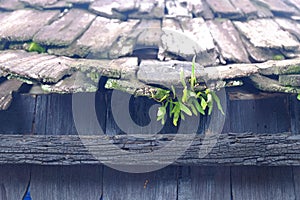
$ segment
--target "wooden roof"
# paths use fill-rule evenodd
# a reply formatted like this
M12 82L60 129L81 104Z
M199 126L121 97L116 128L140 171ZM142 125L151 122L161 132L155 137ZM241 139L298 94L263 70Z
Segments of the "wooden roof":
M205 83L211 82L214 87L228 87L232 81L242 81L246 76L254 86L263 91L276 92L300 93L300 59L299 55L300 37L300 0L182 0L129 0L125 1L117 0L111 1L103 0L1 0L0 7L0 73L2 77L0 87L0 109L6 109L12 98L12 91L17 91L21 86L23 82L40 87L41 91L59 93L92 92L97 90L99 78L103 76L109 77L106 88L121 89L133 94L147 95L147 91L153 89L152 85L160 86L180 85L179 80L180 69L183 68L186 76L190 75L193 55L197 56L196 74L200 82ZM34 42L45 47L46 53L27 52L30 42Z

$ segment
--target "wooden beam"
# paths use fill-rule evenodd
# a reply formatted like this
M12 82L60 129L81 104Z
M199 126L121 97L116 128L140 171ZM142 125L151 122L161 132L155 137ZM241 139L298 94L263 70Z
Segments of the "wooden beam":
M146 136L146 139L141 139L142 135L136 137L124 135L112 136L92 136L62 135L49 136L41 135L0 135L0 164L19 164L23 163L45 165L64 165L87 164L102 164L87 150L89 149L99 153L97 155L99 159L106 161L106 164L121 165L136 165L136 163L144 163L145 165L164 164L170 162L170 155L174 155L181 148L183 143L189 139L188 135L176 135L176 147L170 148L164 148L166 144L174 139L174 134L160 134L153 136ZM271 166L300 166L300 135L292 135L291 133L269 134L249 134L251 133L239 134L230 133L213 136L204 139L203 135L197 135L194 139L193 143L178 160L173 163L173 165L193 166L244 165ZM218 141L207 156L203 158L199 158L199 149L208 147L209 143L217 139ZM129 152L144 153L139 160L129 154L121 154L112 147L113 144ZM149 156L149 152L155 151L161 148L165 149L158 156L154 157ZM122 156L122 162L118 159ZM111 142L102 142L106 140ZM126 157L127 161L124 161Z

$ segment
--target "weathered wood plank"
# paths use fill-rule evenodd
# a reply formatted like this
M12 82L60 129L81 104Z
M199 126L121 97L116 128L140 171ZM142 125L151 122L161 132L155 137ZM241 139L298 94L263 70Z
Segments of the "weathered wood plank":
M1 29L0 30L0 38L2 39L6 39L10 41L26 41L31 40L36 33L44 26L48 24L54 20L58 15L60 11L42 11L44 12L33 10L26 9L22 10L18 10L11 13L7 13L4 17L1 17L0 22Z
M56 21L54 21L51 25L45 26L34 36L33 41L37 42L37 43L49 46L68 46L80 36L84 33L96 16L85 11L77 9L71 9L68 13Z
M264 63L259 64L255 65L259 68L259 73L265 75L273 75L292 74L296 74L300 73L300 58L296 58L294 59L289 59L277 61L271 60Z
M242 77L247 77L253 74L257 74L258 73L258 69L256 65L252 64L230 64L226 65L218 66L204 68L204 72L207 73L207 79L208 81L213 80L220 80L237 78Z
M228 20L221 22L220 22L216 20L214 21L209 21L208 24L211 33L217 45L220 49L220 52L222 56L225 60L225 62L248 63L249 61L247 52L237 31L230 20Z
M146 135L146 139L143 139L145 135L127 136L96 136L88 135L75 136L70 135L66 136L61 135L57 136L51 135L46 136L30 135L0 135L1 142L0 147L0 163L5 164L9 163L11 164L30 163L44 165L65 165L88 164L100 164L99 160L96 160L94 156L90 155L89 149L96 153L98 159L103 160L107 164L130 166L137 165L134 163L142 163L146 166L149 165L166 164L173 163L173 165L195 166L242 165L273 166L300 166L300 139L298 135L292 135L291 133L275 134L223 134L219 135L218 141L205 158L199 158L199 149L204 149L209 148L210 142L214 142L217 138L214 136L206 137L205 142L202 134L195 137L194 142L180 158L174 162L170 155L174 155L177 150L188 147L180 145L191 138L186 135L180 135L176 134L176 147L170 148L163 147L174 139L174 134L157 134L153 136ZM116 151L116 147L132 152L141 153L138 157L127 154L120 155L120 152ZM162 148L164 148L157 157L148 157L146 152L152 152ZM84 139L85 147L81 144ZM122 162L120 159L122 155Z
M18 50L14 51L8 50L0 53L0 70L5 74L10 74L14 76L21 77L27 79L31 79L28 81L37 81L49 83L56 83L61 80L64 76L73 74L76 70L83 72L96 82L99 80L100 75L116 78L129 79L134 78L138 67L138 57L127 57L111 60L104 60L82 59L69 59L71 58L53 56L46 54L29 53L24 51L20 51Z
M30 192L32 199L40 200L45 198L55 200L61 200L88 199L99 200L102 195L102 182L103 170L101 166L96 166L89 165L85 166L32 166L30 188Z
M298 87L300 86L300 75L296 74L298 75L294 75L290 74L292 75L280 75L279 78L279 83L285 86L289 86Z
M66 134L76 134L77 132L73 121L72 112L72 95L65 95L51 94L49 95L41 95L37 96L35 120L34 131L35 134L48 135L57 135L61 133Z
M161 122L156 120L156 109L155 109L158 105L156 101L147 97L136 97L136 98L132 95L118 91L113 91L113 94L108 92L107 101L108 102L107 109L106 132L107 135L128 134L137 134L141 133L145 134L149 134L177 132L177 128L172 124L172 120L168 117L164 126L161 125ZM149 107L154 106L154 109Z
M230 1L236 9L240 11L247 17L252 17L257 16L257 12L258 12L257 8L254 6L250 0L230 0Z
M12 80L8 80L3 83L0 84L0 110L7 110L10 105L12 101L13 97L12 98L12 93L19 90L23 83L23 82L13 79Z
M34 133L44 135L58 135L61 131L65 134L77 134L76 123L81 123L77 125L79 126L84 128L86 134L92 134L98 132L98 124L93 124L91 118L91 112L96 110L97 118L98 116L99 123L105 132L106 106L104 93L95 93L77 93L72 95L68 94L60 95L59 94L41 95L37 96L35 123L35 128ZM95 107L85 104L91 99L95 102ZM78 112L74 113L74 109L82 110L79 117ZM78 102L74 102L72 98L76 98L77 101L83 101L79 104ZM73 114L77 114L76 119ZM73 120L81 120L80 122Z
M230 132L243 132L266 133L274 133L285 132L290 131L291 127L291 123L289 105L289 99L287 94L283 96L271 97L271 98L244 100L240 101L232 100L229 102L230 111L229 109L230 121ZM243 110L247 107L247 111ZM263 110L268 112L261 111Z
M148 47L153 47L158 49L159 46L161 41L161 36L162 32L161 27L161 21L159 20L141 20L141 22L136 28L135 32L140 32L138 37L136 39L136 49L134 50L138 50L139 48Z
M70 75L73 71L69 64L70 60L66 58L62 57L58 58L55 56L50 56L47 54L25 53L22 51L15 51L15 54L23 56L20 58L18 57L14 60L9 60L0 64L0 69L10 74L20 77L32 80L38 80L36 81L55 83L59 81L63 77L66 75ZM14 57L9 54L3 54L4 59L7 59L7 57Z
M258 11L257 14L259 18L272 18L274 16L272 12L271 12L269 8L268 9L265 5L261 5L259 2L255 1L252 1L253 5L255 6Z
M30 170L29 166L23 165L0 165L0 196L1 200L18 200L23 199L24 196L27 190L28 185L30 180Z
M290 14L288 15L293 14L297 12L293 7L289 6L288 5L283 2L285 1L279 0L254 0L256 1L261 5L266 7L270 9L272 12L277 13Z
M293 184L293 177L292 172L293 172L291 167L272 167L274 168L266 167L231 167L232 187L232 195L233 199L255 199L260 200L269 199L280 200L284 199L289 200L295 200L295 192Z
M300 167L293 167L294 185L295 183L295 194L296 198L294 199L299 200L300 198Z
M209 200L222 199L227 200L231 199L230 176L230 167L184 167L179 171L178 196L178 200L204 199Z
M259 19L255 20L251 20L247 22L243 22L237 21L233 22L238 29L250 42L255 48L278 49L294 50L299 47L299 43L291 34L286 31L283 31L276 22L272 19Z
M89 49L90 53L89 57L98 58L107 58L111 57L110 54L110 49L114 42L117 42L118 38L122 36L128 35L132 32L139 21L137 20L132 20L123 22L118 20L107 19L102 17L97 17L89 28L77 42L76 46L83 50ZM134 44L128 44L124 47L120 44L118 51L111 53L115 57L120 57L132 52L134 48Z
M226 17L233 18L240 17L241 15L241 13L233 6L229 0L209 0L207 2L212 10L213 10L214 14L219 17Z
M18 0L1 0L0 8L6 10L16 10L24 8L24 4L22 3Z
M193 16L200 17L200 16L206 19L211 19L213 18L213 14L206 2L203 0L195 1L191 0L187 0L182 2L183 6L184 5L186 1L189 12L191 12Z
M126 2L126 4L121 0L112 1L108 0L102 0L100 1L94 1L89 7L90 10L95 13L101 16L109 18L117 18L122 19L126 18L126 12L131 12L137 10L139 5L136 0L130 0Z
M300 93L300 89L296 87L284 86L282 86L279 82L279 81L269 78L265 76L257 75L259 74L253 74L255 75L251 75L250 78L254 86L258 89L268 92L278 92L295 94Z
M181 67L184 72L185 77L187 78L191 75L192 62L180 61L170 61L162 62L155 60L145 60L140 63L139 69L137 73L137 78L141 81L148 84L154 84L163 85L171 88L172 84L175 88L177 86L181 86L180 77ZM199 79L199 81L205 79L206 75L207 75L204 70L204 67L200 66L197 62L195 65L195 73L196 75Z
M13 99L10 107L6 110L4 110L0 111L0 122L1 120L0 127L1 131L6 134L15 134L20 133L24 134L33 132L32 131L32 125L34 120L35 98L31 96L27 95L13 94Z
M55 84L48 84L50 85L45 84L41 86L44 92L51 93L59 93L61 94L72 93L72 94L80 92L96 92L98 89L98 79L94 80L90 80L92 79L88 77L88 75L81 72L75 72L74 74L69 77L67 77Z
M149 173L131 174L113 170L109 168L105 167L104 169L103 186L103 199L107 200L124 199L143 199L147 200L160 199L177 199L177 172L176 167L170 167L162 169L161 170ZM135 168L132 168L133 173Z
M187 43L183 43L182 47L184 52L186 48L190 48L194 51L194 55L189 57L185 56L184 56L188 61L192 60L192 57L196 55L196 61L200 62L203 66L209 65L213 65L217 63L217 50L215 45L214 44L213 38L206 23L204 22L203 18L195 18L191 19L187 18L184 18L180 20L180 24L182 28L183 32L189 40L186 40ZM186 42L181 40L180 40L182 36L178 38L175 37L175 39L179 39L179 42ZM191 47L187 46L191 45ZM200 30L202 31L197 31Z
M296 95L292 96L290 96L290 104L291 122L291 132L294 134L300 134L300 102L296 97Z
M288 5L292 5L299 9L300 9L300 1L298 0L285 0L284 3L286 3Z
M176 55L186 60L191 61L194 56L197 55L197 61L201 62L204 66L217 64L217 51L212 37L208 27L202 18L195 18L191 19L187 18L183 18L178 20L172 19L164 19L162 27L163 31L163 34L161 38L162 42L162 46L160 48L160 57L168 57L169 54ZM203 30L199 31L196 30Z
M132 13L129 13L128 18L140 19L143 18L149 19L158 18L163 18L164 16L165 3L164 0L136 0L137 5L138 9Z
M292 34L296 36L298 39L299 41L300 39L300 24L295 21L282 18L275 18L276 23L278 23L284 30L288 31Z
M30 5L30 6L38 8L42 8L48 5L51 5L56 3L60 0L20 0L20 2L22 2L26 5Z
M166 8L168 15L172 16L173 17L192 17L192 15L191 11L187 5L189 3L186 1L170 0L166 0Z

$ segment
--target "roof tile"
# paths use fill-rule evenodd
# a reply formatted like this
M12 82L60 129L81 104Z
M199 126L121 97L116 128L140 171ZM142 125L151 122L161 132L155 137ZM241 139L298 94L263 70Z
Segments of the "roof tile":
M61 11L39 11L26 9L24 10L19 10L9 13L1 14L2 16L0 19L0 39L6 39L10 41L26 41L31 40L36 33L44 26L48 24L56 18Z
M51 46L67 46L71 44L76 39L83 34L95 18L96 16L85 11L77 9L72 9L58 20L54 21L52 24L45 26L34 36L33 40L41 44Z

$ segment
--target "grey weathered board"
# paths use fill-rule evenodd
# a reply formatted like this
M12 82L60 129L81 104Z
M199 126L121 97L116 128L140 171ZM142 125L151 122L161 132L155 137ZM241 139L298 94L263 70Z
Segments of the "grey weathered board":
M235 18L241 16L241 14L238 9L237 9L231 4L229 0L220 0L222 1L216 0L211 0L206 2L210 5L210 7L218 17L233 17Z
M17 93L14 93L12 102L10 106L7 110L4 110L0 111L0 129L3 134L16 134L18 133L27 134L32 132L32 126L34 119L35 101L35 97L34 97L27 95L21 95Z
M51 94L49 95L45 95L37 96L36 105L36 109L34 129L34 134L45 135L50 135L65 134L69 135L77 133L75 127L73 120L72 111L72 95L65 95Z
M231 167L232 191L232 199L236 199L251 200L253 199L258 200L272 199L273 200L295 200L295 192L293 180L293 172L292 167Z
M73 9L61 18L50 25L46 26L43 27L34 37L34 41L41 44L51 46L51 45L55 46L67 46L74 42L78 37L84 33L96 16L82 10L77 9Z
M103 200L141 200L139 199L148 200L163 200L167 199L174 200L177 198L177 167L168 167L155 172L135 174L131 174L118 171L106 167L104 168L103 183Z
M290 99L291 107L290 105L291 113L291 132L295 134L300 134L300 101L296 99L296 96L291 96Z
M230 167L183 167L179 170L178 183L178 200L194 200L198 199L213 200L220 200L222 199L227 200L231 199L230 174Z
M25 9L23 10L19 10L9 13L9 15L6 15L0 19L0 23L2 27L0 31L1 39L9 38L10 41L28 41L32 39L35 34L39 31L41 27L50 23L59 15L59 11L42 11L44 12L33 10Z
M95 165L94 166L88 165L82 166L32 166L31 174L30 191L31 196L33 200L43 200L47 199L56 200L77 200L82 199L95 200L99 200L102 195L102 174L103 167Z
M5 110L9 107L11 103L13 98L12 97L12 93L18 91L21 87L23 83L23 82L14 79L12 80L5 81L5 82L0 84L0 110Z
M275 133L286 132L290 131L291 123L290 121L289 100L288 96L277 96L279 97L251 100L234 100L230 101L230 104L228 109L230 113L230 132L242 132L265 133Z
M229 133L231 134L222 134L215 136L207 136L201 135L195 136L193 144L189 145L192 136L185 134L176 134L176 141L173 134L156 134L155 136L143 135L128 136L128 135L109 136L105 135L99 136L87 135L83 136L71 135L61 135L57 136L53 135L0 135L0 163L5 164L21 164L26 163L30 164L53 165L99 164L99 160L108 164L117 165L133 166L137 163L143 162L143 165L149 166L158 164L163 165L172 163L173 165L196 166L245 165L270 166L300 166L300 140L299 135L292 135L291 133L277 134L247 134L243 133L237 134ZM203 150L210 150L207 155L203 155ZM175 141L175 146L168 145ZM151 155L153 151L157 154L155 156ZM97 160L94 156L92 155L97 155ZM181 156L177 160L176 156ZM135 156L131 153L134 152Z
M266 199L283 200L299 200L299 196L300 172L298 167L259 167L255 166L241 167L167 167L154 172L138 174L133 174L117 171L111 168L95 165L59 166L17 165L0 165L0 194L1 200L21 200L24 195L29 184L31 197L34 200L42 200L46 199L61 200L75 200L79 199L98 200L134 200L132 199L185 200L204 199L211 200L262 200Z
M157 120L152 118L152 122L149 113L149 108L154 105L157 105L155 101L150 99L147 97L135 97L128 94L116 91L118 94L117 99L113 101L114 105L112 105L112 92L107 92L107 108L106 131L106 135L112 135L128 133L141 133L142 127L150 124L151 123L148 130L143 129L144 131L143 134L156 134L156 132L163 133L177 133L177 128L172 123L171 119L169 117L166 122L162 129L160 122L154 122ZM122 112L124 117L120 121L115 121L118 119L116 115L120 115L120 112ZM152 116L156 116L155 110L151 113ZM129 96L130 100L128 103L123 99L128 99ZM112 106L116 106L113 111ZM129 120L131 116L132 120ZM125 123L128 121L130 123Z
M76 95L76 99L80 98L79 99L83 102L80 104L76 104L82 112L80 112L76 119L81 121L77 125L77 121L74 121L74 111L72 105L72 100L73 96L69 94L63 95L57 94L41 95L37 96L36 109L35 122L34 127L35 129L33 133L43 135L56 135L60 134L67 135L72 135L77 134L76 125L83 126L84 126L86 133L90 134L98 132L96 124L90 124L92 115L89 113L94 110L97 114L98 119L99 123L104 131L105 131L106 104L105 99L105 93L96 93L96 96L92 93L78 93L72 95ZM95 103L95 106L91 105L88 101L91 101Z
M0 165L0 199L3 200L22 200L27 190L28 185L30 180L30 168L26 165Z
M295 192L296 200L300 200L300 167L293 167L293 171L294 181Z
M32 132L32 126L35 134L44 134L48 135L55 134L77 134L72 108L72 95L62 95L58 94L38 95L35 100L35 96L14 94L15 98L8 110L0 111L0 116L1 122L0 127L3 134L13 133L16 134L27 134ZM300 120L300 115L298 109L300 103L295 96L290 96L280 95L276 97L257 99L228 100L225 128L223 132L229 132L240 133L244 132L263 133L272 133L291 132L295 134L299 134ZM172 122L169 118L163 129L160 128L161 126L160 122L156 122L156 107L152 109L151 115L154 121L150 123L149 112L149 108L157 102L146 97L138 97L136 98L132 96L130 102L125 102L125 93L124 96L115 101L114 111L121 112L129 109L129 113L122 113L121 117L129 117L133 119L125 119L135 123L131 131L139 133L145 130L143 127L153 123L153 129L149 129L149 134L162 133L177 133L178 128L173 126ZM74 95L81 96L82 100L81 109L83 110L81 119L85 122L86 131L90 134L97 132L98 125L89 123L92 116L87 112L96 111L99 123L103 131L109 135L124 133L131 133L125 130L122 131L122 126L118 126L116 118L112 113L111 98L111 92L99 92L96 94L95 106L84 103L94 96L92 93L79 93ZM205 117L201 117L199 128L196 133L203 133L210 121Z
M224 59L229 62L244 63L248 63L249 61L247 52L243 45L241 40L239 34L230 20L228 20L221 22L215 20L213 21L209 21L208 24L211 33L219 48L220 48L220 52Z

